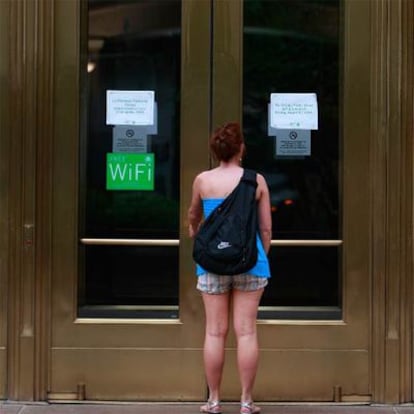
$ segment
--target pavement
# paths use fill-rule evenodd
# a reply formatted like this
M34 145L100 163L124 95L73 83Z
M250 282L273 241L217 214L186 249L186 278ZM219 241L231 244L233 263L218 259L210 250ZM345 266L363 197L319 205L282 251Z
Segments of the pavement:
M57 404L41 403L4 402L0 402L0 414L194 414L199 413L200 403L94 403L90 402L74 403L61 403ZM344 404L321 404L305 403L301 404L271 403L261 403L262 414L414 414L414 404L392 405L366 405ZM239 406L234 403L224 403L222 414L239 414Z

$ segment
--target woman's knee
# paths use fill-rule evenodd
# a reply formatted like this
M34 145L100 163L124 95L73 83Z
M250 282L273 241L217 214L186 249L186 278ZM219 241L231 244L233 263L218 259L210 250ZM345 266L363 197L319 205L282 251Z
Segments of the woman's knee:
M256 336L257 332L256 325L256 319L250 320L237 320L237 318L234 322L234 331L237 338L240 338L248 336Z
M206 328L206 334L212 337L220 338L224 338L227 336L229 328L228 329L228 324L221 322L214 324L208 324Z

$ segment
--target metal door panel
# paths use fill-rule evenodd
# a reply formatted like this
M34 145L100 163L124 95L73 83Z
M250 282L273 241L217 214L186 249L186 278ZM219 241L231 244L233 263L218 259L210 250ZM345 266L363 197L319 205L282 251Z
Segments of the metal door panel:
M148 320L79 318L77 314L77 284L78 240L76 231L79 213L77 209L79 148L76 140L80 121L77 107L79 96L79 38L81 9L79 3L60 2L56 5L57 31L56 43L61 46L56 56L57 96L66 96L56 104L56 137L54 175L54 205L55 251L53 261L53 297L52 356L50 398L79 398L79 388L81 398L138 400L159 399L205 399L202 360L203 313L200 298L196 292L191 255L191 243L186 234L186 208L189 204L191 183L197 172L209 167L208 148L209 131L218 124L231 119L242 119L242 2L215 1L213 20L213 58L210 54L210 2L183 1L182 16L182 66L181 137L180 254L180 318L176 320ZM369 395L369 323L370 319L369 268L370 229L367 225L369 199L368 182L361 183L360 178L369 160L369 146L364 138L369 132L369 69L368 36L369 6L364 2L344 2L344 60L343 155L343 198L342 315L341 320L281 320L261 318L258 323L262 359L257 379L257 399L273 401L302 400L328 401ZM238 382L234 358L234 337L228 343L223 398L229 400L238 399ZM158 374L166 365L170 376L162 378ZM275 240L272 249L277 249L280 241ZM360 103L357 111L355 101ZM360 190L356 195L355 186Z
M81 160L79 156L79 126L82 121L78 109L80 96L79 71L81 38L85 17L84 2L56 2L56 43L59 51L56 55L56 96L65 98L56 101L56 144L54 148L54 236L51 363L49 399L71 399L86 398L92 400L148 400L203 399L205 391L202 371L202 311L200 299L194 288L193 265L191 261L191 241L187 238L186 207L189 202L189 192L181 191L180 230L180 252L179 317L171 319L79 317L77 312L78 290L78 247L80 242L77 232L79 218L82 211L78 210L78 170ZM210 2L182 1L181 142L181 158L183 167L180 176L181 188L190 188L194 173L202 164L208 165L208 157L198 142L209 134L209 57L210 27L209 22Z
M340 59L342 82L341 88L343 104L340 109L342 158L339 173L339 191L342 198L342 238L339 242L339 257L342 276L340 294L341 316L335 320L314 320L306 318L306 306L302 310L302 320L266 317L266 309L272 311L271 307L262 305L258 325L261 360L254 393L262 400L331 401L335 399L369 399L370 389L369 361L370 341L370 273L369 180L362 180L370 159L369 137L370 89L369 32L370 10L369 2L340 1L340 18L342 42L342 54ZM243 52L243 11L242 2L216 1L214 12L215 29L214 34L213 60L216 64L213 77L213 127L227 121L236 119L242 121L243 110L250 110L249 115L254 109L243 107L243 71L239 70L247 62ZM226 399L238 399L238 389L233 339L228 346L230 366L226 368L226 378L224 382L224 394ZM297 245L299 240L272 240L272 249ZM292 31L275 28L275 36L289 36L293 31L292 24L285 22ZM276 272L270 281L277 288L285 275ZM301 5L309 6L309 16L314 3L298 2L289 5L293 11ZM257 4L254 13L259 13L261 7L276 6L276 2ZM311 287L314 274L310 267L305 275ZM318 240L302 241L299 245L311 247L313 242L321 244ZM255 62L266 66L271 59L278 61L278 56L269 55L266 62ZM261 164L248 166L261 172ZM248 29L259 33L261 28L256 26ZM262 112L268 112L262 98ZM270 266L277 270L278 262L274 261ZM229 72L229 66L234 65L235 70ZM256 48L260 51L260 43L258 39ZM267 14L267 24L270 18Z

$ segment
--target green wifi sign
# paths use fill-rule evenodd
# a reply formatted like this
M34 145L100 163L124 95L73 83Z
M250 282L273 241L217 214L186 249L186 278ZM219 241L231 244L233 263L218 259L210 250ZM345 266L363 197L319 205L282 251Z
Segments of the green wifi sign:
M124 153L108 153L107 156L106 183L106 190L154 190L154 153L136 153L132 154Z

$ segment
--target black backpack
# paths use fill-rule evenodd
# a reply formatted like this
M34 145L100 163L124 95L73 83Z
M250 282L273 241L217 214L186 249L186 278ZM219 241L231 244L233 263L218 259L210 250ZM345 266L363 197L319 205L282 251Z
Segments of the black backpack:
M194 240L193 251L193 259L203 268L209 272L221 275L233 275L245 273L255 266L258 257L257 242L257 213L256 192L257 184L255 171L244 169L243 175L239 183L232 192L221 204L214 209L201 226Z

